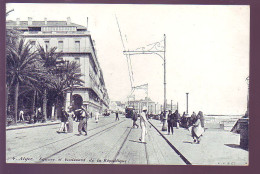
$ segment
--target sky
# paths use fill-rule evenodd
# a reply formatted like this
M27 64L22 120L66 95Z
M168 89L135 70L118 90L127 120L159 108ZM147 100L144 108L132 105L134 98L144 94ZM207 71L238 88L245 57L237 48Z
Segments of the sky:
M35 20L44 20L45 16L48 20L61 20L66 21L67 17L71 17L71 22L86 26L88 17L88 29L91 33L92 37L95 41L98 59L104 74L104 78L108 92L111 101L119 100L123 101L127 101L127 97L130 93L131 87L126 55L122 54L124 50L119 31L120 26L123 42L127 50L135 50L140 47L144 47L150 44L163 40L164 33L166 36L166 64L167 102L170 103L172 99L174 104L178 103L180 112L186 111L186 93L189 93L189 111L202 111L206 114L244 114L246 110L248 88L246 79L249 75L249 53L250 7L245 5L155 5L79 4L13 4L7 4L7 10L14 9L14 11L8 16L7 20L15 20L19 17L21 21L27 20L31 16ZM157 55L142 55L130 56L131 60L134 80L134 86L136 86L148 83L149 96L153 101L163 104L163 60ZM145 91L139 90L134 93L136 100L145 97ZM117 24L116 18L117 16L119 26Z

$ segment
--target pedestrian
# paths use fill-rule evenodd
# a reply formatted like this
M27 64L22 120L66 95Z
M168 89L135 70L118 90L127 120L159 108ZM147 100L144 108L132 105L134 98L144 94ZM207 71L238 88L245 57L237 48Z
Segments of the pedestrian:
M194 124L196 120L197 117L195 112L193 112L190 119L190 125Z
M61 122L59 130L58 129L57 133L66 133L67 131L67 129L66 124L68 120L68 114L65 110L64 107L62 107L61 112Z
M196 116L194 123L192 126L191 132L193 140L195 141L193 142L199 144L201 140L200 138L202 134L204 131L204 130L201 126L200 116L198 116L200 115Z
M116 120L119 120L119 113L117 109L116 114Z
M163 112L161 112L160 117L161 125L163 122Z
M99 118L100 112L99 114L98 110L95 115L95 120L97 124L99 120Z
M198 111L200 112L198 113L201 123L201 127L204 128L205 128L205 118L202 111Z
M91 120L93 116L92 112L91 111L90 116L91 114Z
M68 133L72 133L73 131L73 121L74 115L75 115L73 111L73 107L71 106L69 106L68 109L68 119L66 124L67 126L67 131Z
M133 122L133 127L134 129L136 125L137 129L139 127L137 123L136 123L138 119L138 115L136 111L134 111L133 114L132 118Z
M79 136L82 135L82 132L86 133L84 134L87 135L87 123L88 115L86 110L82 107L81 108L76 110L77 113L78 111L79 119L78 130L79 134L78 134Z
M24 111L21 109L19 113L19 119L20 121L24 121Z
M141 133L141 138L138 139L143 143L147 143L145 141L145 139L147 132L147 127L148 121L146 116L147 108L144 106L142 110L142 113L140 115L140 125L142 130Z
M171 110L169 110L168 117L167 116L168 130L168 134L169 136L171 131L172 133L173 135L173 131L174 119L174 113L173 115Z
M80 121L80 117L82 117L80 115L81 111L80 113L81 108L79 108L74 111L75 116L74 117L74 121L75 119L77 123L78 122Z
M178 113L178 109L177 111L176 109L175 114L176 128L179 129L180 120L181 118L180 119L180 114Z

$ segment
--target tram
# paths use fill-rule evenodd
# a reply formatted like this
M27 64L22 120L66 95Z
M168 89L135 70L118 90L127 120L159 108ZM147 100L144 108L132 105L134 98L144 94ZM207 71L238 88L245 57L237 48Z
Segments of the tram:
M126 107L125 110L125 114L126 118L132 118L133 112L133 107Z

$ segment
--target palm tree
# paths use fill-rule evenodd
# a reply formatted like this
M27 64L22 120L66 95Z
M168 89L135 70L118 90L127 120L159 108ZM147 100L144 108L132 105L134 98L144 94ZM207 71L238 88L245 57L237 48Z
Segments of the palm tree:
M37 48L38 54L40 58L43 62L43 66L47 69L48 73L48 75L52 77L55 73L55 69L57 69L58 59L59 58L62 56L61 52L56 52L57 47L53 47L49 49L46 48L45 50L40 44ZM45 84L43 90L43 111L44 121L48 120L47 119L47 101L48 89L50 89L50 87L49 83L43 83Z
M16 43L16 42L18 39L20 32L19 32L13 28L11 27L6 26L6 58L9 53L10 55L10 50ZM10 89L8 85L6 85L6 103L8 103L9 99L8 100L9 96L9 91ZM15 11L13 9L6 12L6 18L11 12ZM8 105L5 106L8 107Z
M56 101L55 106L57 112L60 112L60 108L64 105L65 95L68 90L69 90L72 92L75 87L78 86L83 86L81 85L85 82L84 81L80 79L82 75L80 72L80 65L75 62L71 61L73 62L65 62L58 67L55 75L53 79L52 77L52 88L55 92L56 96L55 94Z
M26 44L24 40L25 39L20 39L12 46L14 47L8 46L6 49L7 54L6 57L7 62L6 64L7 72L6 70L7 79L6 83L9 90L10 87L14 87L14 120L15 124L17 123L18 105L19 84L25 84L32 87L40 81L45 78L45 72L41 65L41 64L38 60L36 53L31 51L32 46L27 42Z

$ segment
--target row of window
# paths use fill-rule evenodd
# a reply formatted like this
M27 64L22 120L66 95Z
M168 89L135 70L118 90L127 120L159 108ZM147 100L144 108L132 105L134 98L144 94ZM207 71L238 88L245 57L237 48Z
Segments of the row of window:
M76 52L80 52L80 41L75 41L74 50ZM63 41L58 41L58 51L63 51L64 47L64 45ZM46 49L48 49L50 46L50 42L46 40L47 41L44 41ZM30 41L30 43L33 47L36 43L36 41Z
M48 26L46 27L42 27L42 31L76 31L76 27L61 26L51 27L52 26Z

